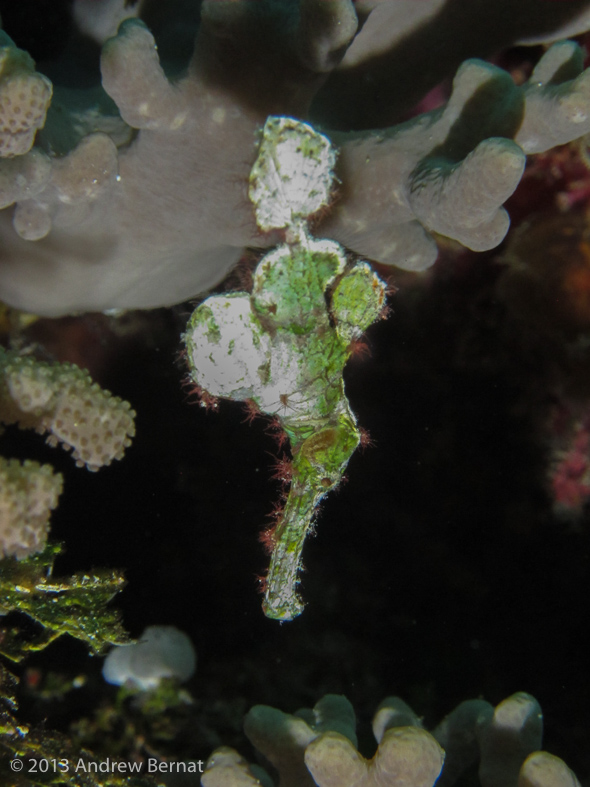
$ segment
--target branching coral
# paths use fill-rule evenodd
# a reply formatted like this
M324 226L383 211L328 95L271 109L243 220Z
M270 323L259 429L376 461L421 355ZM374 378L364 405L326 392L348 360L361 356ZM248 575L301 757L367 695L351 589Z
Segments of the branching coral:
M22 428L31 428L48 435L47 442L53 445L60 443L71 450L76 463L94 471L116 459L121 458L134 433L134 414L128 403L112 395L93 382L86 372L71 364L46 363L0 349L0 423L7 425L15 423ZM33 462L20 463L1 459L0 464L0 554L22 557L42 550L46 543L50 511L56 506L62 483L61 476L53 473L50 467Z
M15 48L10 39L0 31L0 156L4 158L22 155L28 152L32 147L37 130L44 125L47 111L52 95L52 86L47 78L35 72L33 60L27 53Z
M77 465L94 471L122 457L134 433L133 413L128 402L113 396L91 380L88 373L72 364L44 363L29 357L1 351L0 360L0 413L3 424L17 423L22 428L32 428L41 433L48 433L47 441L52 445L63 444L66 449L70 449Z
M374 719L373 728L378 747L373 759L367 760L357 751L352 708L344 697L327 695L311 710L303 709L292 716L265 706L255 706L245 719L245 731L256 748L277 771L279 787L389 787L402 784L412 787L431 787L436 783L445 787L454 783L468 767L478 760L481 787L505 787L516 784L529 787L574 787L580 784L563 761L539 749L542 737L542 716L538 703L529 694L519 693L507 698L495 708L482 700L463 702L430 735L408 706L396 696L383 701ZM211 754L202 781L203 787L228 787L267 784L263 777L232 750L223 749Z
M50 512L56 507L63 485L61 475L55 473L50 466L28 461L21 464L17 459L10 460L0 457L0 540L3 554L23 557L41 550L46 543L49 527Z
M568 3L521 0L517 5L508 0L360 0L355 5L363 26L325 86L319 93L313 108L338 128L371 128L389 125L439 83L442 76L452 75L466 58L489 58L499 51L518 43L545 43L579 35L590 28L590 6L587 0L572 0Z
M42 146L0 163L1 204L17 206L3 216L0 262L0 296L10 304L41 314L55 315L80 310L167 305L189 298L217 283L239 258L244 246L266 247L277 240L258 231L246 193L248 176L255 154L255 133L271 113L305 117L316 94L316 105L328 107L343 85L351 88L345 102L354 110L362 95L354 89L354 69L344 68L317 93L349 48L372 52L371 20L357 33L357 8L348 0L279 4L261 0L205 0L193 58L185 75L171 83L160 66L152 35L138 19L127 20L102 50L102 82L126 122L138 132L132 140L124 134L120 150L106 131L97 106L82 114L64 100L43 133ZM547 52L528 85L517 88L501 70L476 60L461 66L448 107L385 131L333 136L342 151L338 173L342 186L339 208L318 231L373 259L413 270L430 266L437 255L431 232L447 235L476 250L491 248L503 238L509 221L501 205L514 189L522 172L524 155L582 135L590 130L587 76L581 76L581 51L571 43ZM516 37L546 32L581 14L587 4L577 1L571 10L556 2L540 22L521 22ZM465 53L490 55L491 42L483 36L490 3L478 3L478 30L483 33ZM501 33L494 39L499 46L513 41L495 8L492 15ZM447 9L438 22L452 36L453 13ZM71 139L70 150L56 156L63 136ZM323 114L327 126L339 116L336 108ZM23 58L5 39L7 58ZM457 63L446 63L436 73L440 79ZM27 86L41 78L27 71Z

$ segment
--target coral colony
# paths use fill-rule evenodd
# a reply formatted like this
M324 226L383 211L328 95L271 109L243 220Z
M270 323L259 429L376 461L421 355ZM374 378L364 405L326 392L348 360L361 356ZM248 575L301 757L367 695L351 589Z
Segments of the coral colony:
M61 444L71 451L77 465L95 471L117 459L121 459L135 432L134 414L129 404L94 384L88 374L71 364L46 363L0 349L0 424L6 425L16 423L22 428L29 428L48 435L47 442L52 445ZM62 476L53 472L50 466L30 461L21 462L0 458L0 478L2 482L2 515L0 521L0 554L24 557L42 551L46 545L50 512L57 504L57 499L62 489Z
M518 692L494 707L482 700L471 700L462 703L429 733L409 706L398 697L388 697L379 705L371 726L378 747L373 759L367 760L358 752L354 709L345 697L327 694L311 709L302 709L292 716L265 706L254 706L245 717L244 728L247 736L255 747L278 773L280 787L385 787L401 784L428 787L436 784L452 784L477 759L481 784L502 786L512 784L540 787L580 787L576 777L559 758L538 749L542 739L542 716L540 708L534 697ZM223 747L213 753L207 762L202 781L203 787L254 787L261 784L272 787L274 783L259 766L249 765L234 749Z
M259 226L264 231L281 228L286 230L287 243L266 254L255 269L252 293L235 293L210 297L201 304L190 318L185 336L191 378L198 387L203 405L214 406L216 397L248 402L252 412L274 417L290 441L293 459L280 471L290 486L283 511L277 511L277 524L263 535L272 557L269 572L264 581L264 611L269 617L289 621L304 609L296 591L303 544L317 506L326 493L339 484L350 457L362 439L344 392L343 369L357 341L384 308L385 286L366 263L348 264L344 249L334 242L311 238L305 220L329 202L335 156L328 139L304 124L287 118L269 118L265 125L260 150L250 176L250 197L254 203Z
M299 3L276 3L265 0L207 0L201 4L201 22L186 75L171 83L161 67L153 35L139 19L127 19L103 46L101 59L102 89L63 90L36 73L33 62L2 32L0 87L0 151L0 207L15 206L1 215L0 298L11 305L40 315L55 316L80 311L164 306L185 301L219 282L238 260L244 247L272 247L279 239L276 233L261 232L246 194L249 174L256 155L256 134L271 114L305 119L315 98L329 104L331 82L325 80L345 56L338 81L356 73L347 59L369 59L375 35L372 14L357 35L358 15L351 0L303 0ZM581 49L572 42L556 44L544 54L527 83L517 86L503 70L480 60L467 60L457 71L447 105L390 128L329 134L339 150L340 200L315 232L369 259L411 270L423 270L434 263L438 252L432 232L448 236L475 250L493 249L505 235L510 221L502 205L521 179L526 154L540 152L590 132L588 86ZM542 0L554 16L547 22L538 13L539 0L530 0L530 29L509 30L513 8L509 3L497 25L505 37L500 47L535 31L535 23L552 30L573 15L567 4ZM419 0L424 18L413 23L430 22L434 3ZM490 3L475 2L482 20L495 11ZM400 4L397 0L376 5L376 15ZM433 72L442 79L442 61Z
M521 181L527 157L590 135L590 70L584 70L584 51L576 42L560 40L590 30L590 4L584 0L414 0L202 0L190 62L166 62L141 16L148 0L71 0L71 13L80 30L101 45L101 85L66 88L38 71L32 58L0 30L0 298L9 307L43 317L172 306L202 295L220 282L249 248L259 255L251 290L211 295L194 310L183 336L191 381L205 407L216 408L219 399L245 402L249 418L268 416L285 448L275 472L286 488L274 525L262 534L271 562L263 583L265 615L280 621L293 620L304 608L298 589L302 550L322 498L338 486L363 434L344 392L343 369L367 328L383 315L386 286L365 259L410 271L427 270L437 258L437 239L475 251L493 250L504 238L510 223L504 204ZM377 751L371 760L359 753L353 708L344 697L331 695L292 715L258 704L245 717L244 732L284 787L447 787L478 762L481 787L580 787L564 761L543 751L540 704L527 693L516 693L495 707L480 699L462 703L429 733L415 713L396 696L382 701L372 722ZM95 570L60 579L51 572L61 546L48 543L49 518L62 490L62 477L46 464L0 458L0 616L17 610L35 621L30 632L3 626L0 653L16 662L68 632L98 654L114 643L102 673L109 683L137 688L141 716L171 698L183 705L174 682L190 679L196 664L192 642L173 626L149 626L138 643L130 643L109 601L125 582L116 570ZM70 364L44 362L16 347L0 351L0 423L36 430L71 451L76 464L94 471L122 457L135 432L132 406L97 386L86 372ZM559 446L552 487L557 506L580 514L590 494L588 392L575 375L583 376L588 343L587 258L581 243L579 271L565 265L562 281L580 315L561 333L571 379L561 387L551 429ZM0 775L19 785L50 782L21 780L3 766L4 756L75 762L81 748L64 736L18 722L14 676L0 662ZM230 748L220 748L209 759L201 782L204 787L273 786L272 777ZM481 60L517 43L552 43L518 84L501 68ZM393 125L445 77L454 77L442 105ZM506 258L516 272L497 290L510 309L511 287L530 263L517 242ZM146 741L132 724L121 724L122 692L110 720L106 711L99 721ZM192 20L157 31L173 59L179 29L192 30ZM58 783L94 787L105 783L85 772L83 781L71 773ZM142 786L157 783L113 774L109 784ZM192 5L170 1L171 17ZM574 193L586 200L587 181Z

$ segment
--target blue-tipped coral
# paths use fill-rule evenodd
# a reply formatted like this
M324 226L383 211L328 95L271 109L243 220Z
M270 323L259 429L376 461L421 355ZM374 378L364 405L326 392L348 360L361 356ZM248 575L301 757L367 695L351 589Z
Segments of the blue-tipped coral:
M252 293L241 292L209 297L193 313L185 334L191 378L201 391L203 403L212 404L217 397L248 402L250 407L276 419L290 440L293 460L282 475L289 476L290 486L284 509L278 514L276 526L263 535L272 552L270 568L264 584L264 613L271 618L290 621L304 609L297 590L302 548L319 501L340 483L349 459L362 438L345 395L342 372L357 340L384 310L385 286L366 263L349 264L343 249L334 241L313 239L307 231L307 218L329 203L335 155L327 139L306 124L291 119L273 117L266 122L258 157L250 177L250 194L261 229L286 228L287 242L263 257L256 269Z

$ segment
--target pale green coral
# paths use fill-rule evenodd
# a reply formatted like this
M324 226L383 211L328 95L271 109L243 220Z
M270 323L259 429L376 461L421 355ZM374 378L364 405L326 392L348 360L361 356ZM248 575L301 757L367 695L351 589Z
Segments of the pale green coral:
M469 774L468 783L472 783L474 765L479 764L479 783L484 787L504 787L517 784L521 787L580 787L577 778L562 760L542 750L542 716L539 705L531 695L517 692L494 708L482 699L463 702L431 732L427 732L418 716L398 697L390 697L382 702L373 720L373 727L377 748L372 758L365 758L357 749L355 712L344 696L326 695L311 709L302 709L291 715L267 706L257 705L249 711L244 722L244 731L255 748L274 769L279 787L433 787L435 783L443 787L464 781ZM203 787L253 787L269 781L232 750L224 748L214 752L207 762L202 780Z

